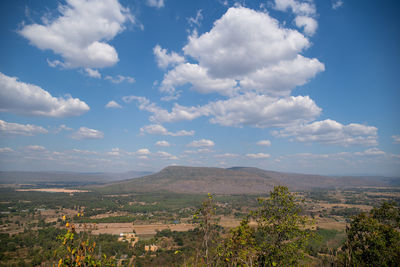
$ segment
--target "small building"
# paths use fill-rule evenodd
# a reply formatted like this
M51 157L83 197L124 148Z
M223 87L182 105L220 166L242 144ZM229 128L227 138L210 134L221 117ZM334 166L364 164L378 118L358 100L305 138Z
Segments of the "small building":
M137 234L133 232L129 232L127 233L120 233L120 235L118 239L118 241L122 242L126 242L130 243L133 248L135 245L139 240L139 238L135 235Z
M148 252L148 251L155 252L158 250L158 246L157 246L153 244L154 245L146 245L145 247L145 251Z

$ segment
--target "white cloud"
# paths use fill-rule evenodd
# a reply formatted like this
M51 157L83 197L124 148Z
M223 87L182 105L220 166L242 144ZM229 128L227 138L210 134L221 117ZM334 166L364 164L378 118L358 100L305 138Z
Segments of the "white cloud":
M250 94L246 94L226 100L222 100L210 103L205 107L211 116L210 122L226 126L233 126L240 127L244 125L248 125L259 128L274 127L280 127L284 126L312 120L320 114L321 110L308 96L302 96L282 98L279 99L262 95Z
M26 146L25 145L24 150L29 151L38 151L36 152L41 151L46 151L46 148L44 146L36 145L28 145L30 146Z
M213 157L222 158L235 158L239 156L238 154L229 153L226 153L222 154L218 154Z
M274 8L281 11L287 11L292 10L290 11L297 15L295 19L295 23L298 28L303 28L305 33L306 34L311 36L316 32L318 25L317 21L312 17L316 17L316 8L313 0L309 1L285 0L275 0L275 4Z
M336 10L337 9L343 6L344 3L343 0L332 0L332 9Z
M269 146L267 147L271 146L271 141L269 140L261 140L257 142L257 145L264 146Z
M264 94L287 95L297 86L303 85L317 74L325 69L324 65L316 59L312 59L301 56L301 52L310 46L309 40L302 34L295 30L282 27L277 20L273 19L266 13L249 9L244 7L232 7L219 19L215 21L212 30L199 36L192 34L189 38L188 44L183 48L184 53L198 61L198 64L190 63L183 63L166 73L160 87L160 91L174 96L177 87L190 83L192 89L201 93L210 93L215 92L227 96L231 96L238 92L258 91ZM309 33L316 30L317 25L313 18L299 18L298 23Z
M149 155L152 153L148 150L150 149L144 148L140 149L139 148L136 152L137 155Z
M213 141L211 140L206 139L203 139L199 140L195 140L188 144L187 146L190 147L213 147L215 145Z
M117 77L107 76L106 75L105 79L111 81L113 83L118 84L126 81L126 82L130 83L134 83L135 81L136 80L132 77L120 75L115 76Z
M301 51L309 46L309 41L303 35L296 31L288 29L281 28L278 21L270 17L268 14L242 7L231 8L218 20L214 22L214 26L210 31L199 36L189 36L189 42L183 49L186 54L198 60L201 66L207 68L212 75L221 78L236 77L248 74L260 68L277 63L282 60L287 60L293 58Z
M133 17L130 13L129 9L122 7L117 0L104 0L100 1L92 0L85 1L67 0L65 5L60 5L58 9L60 16L52 21L45 20L43 25L39 24L34 24L26 25L18 32L23 36L29 40L31 44L42 50L52 50L55 54L59 54L63 58L64 62L58 60L51 63L68 68L82 67L85 68L101 68L111 66L118 62L118 55L114 47L107 43L125 29L124 23L128 21L133 22Z
M191 89L201 93L207 93L216 92L223 95L231 95L235 91L236 91L235 87L237 83L234 79L227 79L211 78L208 74L206 69L196 64L186 63L177 66L164 75L164 78L161 84L160 91L166 93L171 94L175 93L175 87L184 85L188 83L192 84Z
M200 148L196 150L185 150L184 153L187 154L204 154L213 152L214 151L208 148Z
M114 101L109 101L106 105L105 107L108 108L121 108L123 107L116 102Z
M275 95L289 95L291 91L294 87L303 85L308 82L310 78L314 77L318 73L325 70L325 66L316 59L312 59L297 55L295 59L281 61L278 63L267 67L261 68L243 78L240 82L240 86L245 89L249 89L264 93Z
M383 151L377 148L372 148L368 149L362 152L357 152L353 153L356 155L363 156L378 156L387 154Z
M14 152L14 150L8 147L2 147L4 148L0 148L0 153L9 153Z
M102 139L104 136L104 134L100 131L97 130L84 127L80 127L78 130L71 135L71 138L79 140L86 139Z
M64 124L60 125L55 131L57 133L61 132L62 131L72 131L73 129L69 127Z
M1 120L0 121L0 134L22 135L29 136L33 136L37 134L47 134L48 130L40 126L33 125L29 124L24 125L26 124L11 123Z
M170 143L168 141L164 141L164 140L162 141L158 141L154 144L157 146L164 147L170 147Z
M111 151L107 152L107 155L114 156L119 156L124 152L119 148L113 148Z
M280 98L266 96L252 93L241 95L227 99L211 102L203 106L191 107L187 107L175 104L170 112L159 107L147 99L142 97L131 96L123 97L124 101L129 102L135 100L139 102L139 109L153 113L149 120L156 122L173 122L185 120L192 120L202 116L206 116L211 117L209 122L226 126L231 126L240 127L244 125L248 125L259 128L274 127L281 127L293 124L312 121L320 114L321 110L308 96L303 96Z
M247 157L255 159L263 159L270 158L270 154L260 153L253 153L249 154L246 154Z
M72 149L71 152L76 154L91 155L98 155L99 153L95 151L85 150L76 149Z
M295 23L298 28L304 28L305 35L306 34L310 36L314 35L318 27L318 25L317 21L313 18L305 16L297 16L295 19Z
M93 78L101 78L101 75L99 71L97 70L96 70L89 68L85 68L85 70L88 76L92 77Z
M54 98L50 93L35 85L22 82L15 77L9 77L0 72L0 112L10 112L25 115L33 115L54 117L77 116L87 112L90 108L86 103L76 98L70 96Z
M151 7L159 8L164 7L164 0L146 0L146 4Z
M167 68L168 66L172 66L177 64L182 63L186 60L181 56L175 52L170 52L172 53L168 54L167 50L160 47L162 46L158 45L157 45L153 48L153 52L156 58L157 63L159 68Z
M398 144L400 144L400 135L394 135L390 137L393 139L393 143Z
M192 130L190 131L182 130L175 132L169 132L166 128L159 124L154 124L150 125L147 125L141 128L140 129L141 134L147 134L163 135L178 136L190 136L194 135L195 132Z
M314 15L316 14L316 10L315 5L313 2L313 0L309 1L288 0L275 0L275 4L274 8L281 11L288 11L290 8L293 13L300 15Z
M328 119L323 121L316 121L309 124L297 125L291 126L279 131L274 131L273 134L279 137L294 137L295 140L302 142L318 142L328 144L335 144L344 146L355 145L359 145L374 146L378 144L377 139L377 129L376 127L353 123L346 125L340 123L333 120Z
M156 156L160 157L164 159L171 160L176 160L179 158L167 152L163 151L158 151L156 154Z
M197 17L192 17L188 18L188 21L191 27L197 27L195 26L199 27L201 25L201 21L203 18L202 11L201 9L197 11L196 16Z

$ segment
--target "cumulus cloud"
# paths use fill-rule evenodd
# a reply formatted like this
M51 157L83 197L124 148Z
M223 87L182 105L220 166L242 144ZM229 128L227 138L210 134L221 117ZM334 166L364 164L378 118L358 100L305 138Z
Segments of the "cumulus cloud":
M90 109L86 103L76 98L72 98L71 96L59 97L57 98L52 96L51 94L40 87L35 85L22 82L15 77L10 77L0 72L0 112L10 112L25 115L31 115L55 117L78 116L86 112Z
M261 68L243 78L240 82L240 86L243 88L257 91L263 93L268 93L274 95L283 95L281 96L289 95L291 91L294 87L303 85L308 82L310 78L314 77L318 73L325 70L325 66L316 59L312 59L297 55L296 58L289 60L284 60L276 64L267 67Z
M109 101L106 105L105 107L108 108L122 108L121 104L120 106L116 101Z
M390 137L393 139L393 143L398 144L400 144L400 135L394 135Z
M30 146L26 146L22 149L24 150L27 151L46 151L46 148L44 146L36 145L28 145Z
M178 136L190 136L194 135L195 132L192 130L190 131L182 130L175 132L169 132L166 128L159 124L154 124L150 125L147 125L141 128L140 129L141 134L147 134L163 135Z
M117 77L107 76L106 75L105 79L111 81L113 83L118 84L123 82L134 83L135 81L136 80L132 77L120 75L115 76Z
M93 78L101 78L101 75L99 71L97 70L92 69L88 68L85 68L85 70L88 76L92 77Z
M217 77L234 77L248 74L262 67L276 63L282 60L293 58L304 49L309 46L309 41L303 35L296 31L288 29L281 28L278 21L270 17L268 14L242 7L231 8L218 20L214 22L214 26L210 31L199 36L190 36L188 44L183 49L186 54L198 60L202 66L208 69L211 73Z
M239 127L244 125L248 125L260 128L273 127L282 127L286 125L290 125L312 120L320 114L321 110L308 96L303 96L280 98L279 99L262 95L250 94L246 94L226 100L222 100L214 102L208 104L207 107L212 115L210 122L226 126L234 126Z
M235 158L239 156L238 154L230 153L226 153L222 154L218 154L213 157L222 158Z
M151 7L159 8L164 7L164 0L146 0L146 4Z
M270 154L260 153L249 153L251 154L246 154L247 157L254 159L263 159L270 158Z
M201 93L210 93L215 92L227 96L231 96L238 92L246 92L254 90L263 94L288 95L296 87L304 84L318 73L324 70L324 65L316 59L307 58L299 54L310 46L309 40L302 34L295 30L282 27L277 20L273 19L266 13L238 6L230 8L221 18L215 21L212 30L201 35L193 34L189 37L188 43L183 49L185 55L195 59L199 63L181 63L166 73L160 87L161 92L173 95L177 87L190 83L192 89ZM308 32L316 30L316 24L310 22L311 18L298 18L298 24Z
M175 52L170 52L172 53L168 54L167 50L160 47L162 46L158 45L157 45L153 48L153 52L156 58L157 63L159 68L166 68L177 64L182 63L186 60L181 56Z
M296 14L307 15L314 15L316 14L316 10L315 5L313 2L313 0L309 1L288 0L287 0L275 0L275 4L274 8L281 11L286 11L291 10L292 12Z
M353 153L356 155L363 156L378 156L387 154L383 151L377 148L372 148L368 149L362 152L357 152Z
M47 134L48 130L40 126L33 125L29 124L24 125L26 124L11 123L1 120L0 121L0 134L14 135L18 135L33 136L37 134Z
M172 160L176 160L179 158L167 152L163 151L158 151L155 155L162 158L163 159Z
M8 147L3 147L1 148L0 149L0 153L9 153L14 152L14 150Z
M335 144L344 146L357 145L374 146L378 144L377 139L377 129L376 127L353 123L346 125L340 123L333 120L328 119L326 120L312 122L314 123L292 126L291 126L279 131L274 131L273 134L279 137L293 137L296 141L305 142L318 142L328 144Z
M336 10L337 9L341 7L341 5L342 7L344 3L343 0L333 0L332 3L332 9Z
M60 125L55 131L55 133L58 133L62 131L72 131L73 129L69 127L64 124Z
M148 150L150 149L144 148L140 149L139 148L136 152L137 155L149 155L152 153Z
M101 131L84 127L80 127L78 130L71 135L71 138L79 140L86 139L101 139L105 136L104 135Z
M199 140L195 140L188 144L187 146L190 147L213 147L215 145L213 141L211 140L206 139L203 139Z
M295 23L298 28L303 28L306 35L311 35L315 34L318 24L314 18L316 15L316 8L313 0L302 1L294 0L275 0L275 4L274 8L281 11L290 11L296 15L295 19Z
M261 140L257 142L257 145L264 146L271 146L271 141L269 140Z
M235 91L235 87L237 83L234 79L225 79L213 78L209 76L206 69L196 64L186 63L179 65L165 75L160 88L161 92L172 94L174 93L176 87L184 85L188 83L192 85L191 89L201 93L207 93L216 92L223 95L231 95Z
M118 62L118 54L114 47L107 43L125 29L124 24L128 21L134 22L133 17L128 9L121 6L118 0L104 0L100 1L92 0L85 1L67 0L65 5L60 5L58 9L60 16L51 21L46 20L44 24L35 24L25 25L19 32L21 35L29 40L31 44L42 50L51 50L63 58L63 62L59 60L51 62L54 65L61 65L62 67L69 68L81 67L86 68L101 68L111 66Z
M157 146L164 147L170 147L170 143L168 141L164 141L164 140L162 141L158 141L154 144Z
M295 23L298 28L303 28L306 35L314 35L317 29L318 25L317 21L313 18L305 16L297 16L295 19Z
M139 109L153 113L149 120L156 122L173 122L185 120L192 120L199 117L204 116L210 117L210 122L216 124L227 126L241 127L247 125L260 128L273 127L281 127L293 124L312 121L320 114L321 110L309 96L303 96L280 98L266 96L253 93L241 95L227 99L211 102L203 106L191 107L187 107L175 104L170 112L159 107L147 99L142 97L132 96L124 97L125 101L131 101L136 100L139 104Z

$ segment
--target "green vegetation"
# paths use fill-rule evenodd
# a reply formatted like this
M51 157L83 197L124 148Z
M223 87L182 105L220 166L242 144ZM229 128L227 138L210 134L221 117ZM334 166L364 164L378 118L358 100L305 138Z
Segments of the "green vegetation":
M400 190L395 188L370 188L290 193L286 187L277 187L269 194L256 196L243 194L203 195L182 194L166 192L136 193L111 195L98 192L65 193L17 192L11 189L0 189L0 266L34 266L40 264L57 265L62 258L62 264L70 265L67 260L73 258L72 251L76 260L79 249L97 264L109 264L118 262L124 266L209 266L270 266L308 265L329 266L390 266L399 261L399 217L398 207ZM190 225L195 222L192 230L173 231L168 229L157 232L153 235L139 236L139 242L133 247L126 242L119 242L117 235L104 234L113 223L127 223L134 227L141 225L151 228L151 224ZM76 233L70 243L63 244L64 239L56 239L68 235L62 217L65 213L75 225L102 223L103 228L89 227L86 232ZM157 251L146 251L144 246L157 245ZM86 213L84 217L75 215L82 210ZM313 217L317 227L309 225ZM371 207L371 203L384 206ZM392 204L383 204L390 200ZM104 253L108 261L103 260ZM95 236L90 231L97 231Z
M353 218L349 226L346 231L347 235L347 239L342 249L344 252L342 262L345 266L397 266L400 261L400 209L393 203L385 202L381 207L372 209L369 213L361 213Z

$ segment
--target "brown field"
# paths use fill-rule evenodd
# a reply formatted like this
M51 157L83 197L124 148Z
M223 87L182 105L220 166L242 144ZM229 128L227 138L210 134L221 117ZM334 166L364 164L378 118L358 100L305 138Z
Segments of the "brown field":
M345 230L346 226L346 222L344 221L338 221L334 219L328 218L318 218L316 221L316 226L320 228L328 229L332 229L342 231L340 230Z
M132 232L134 229L138 235L155 235L157 230L160 231L165 229L169 229L172 231L187 231L191 229L194 229L196 225L192 224L156 224L138 225L134 225L131 223L104 223L92 224L90 223L85 225L83 224L77 224L76 228L78 232L84 230L91 230L92 234L109 234L118 235L124 232Z
M363 211L368 211L372 209L372 206L366 205L352 204L334 203L318 203L318 205L322 208L332 208L336 207L345 208L358 208Z
M24 192L31 191L44 192L57 193L61 192L62 193L73 193L86 192L90 192L87 190L80 190L74 189L56 188L39 188L37 189L17 189L14 191L19 191Z

